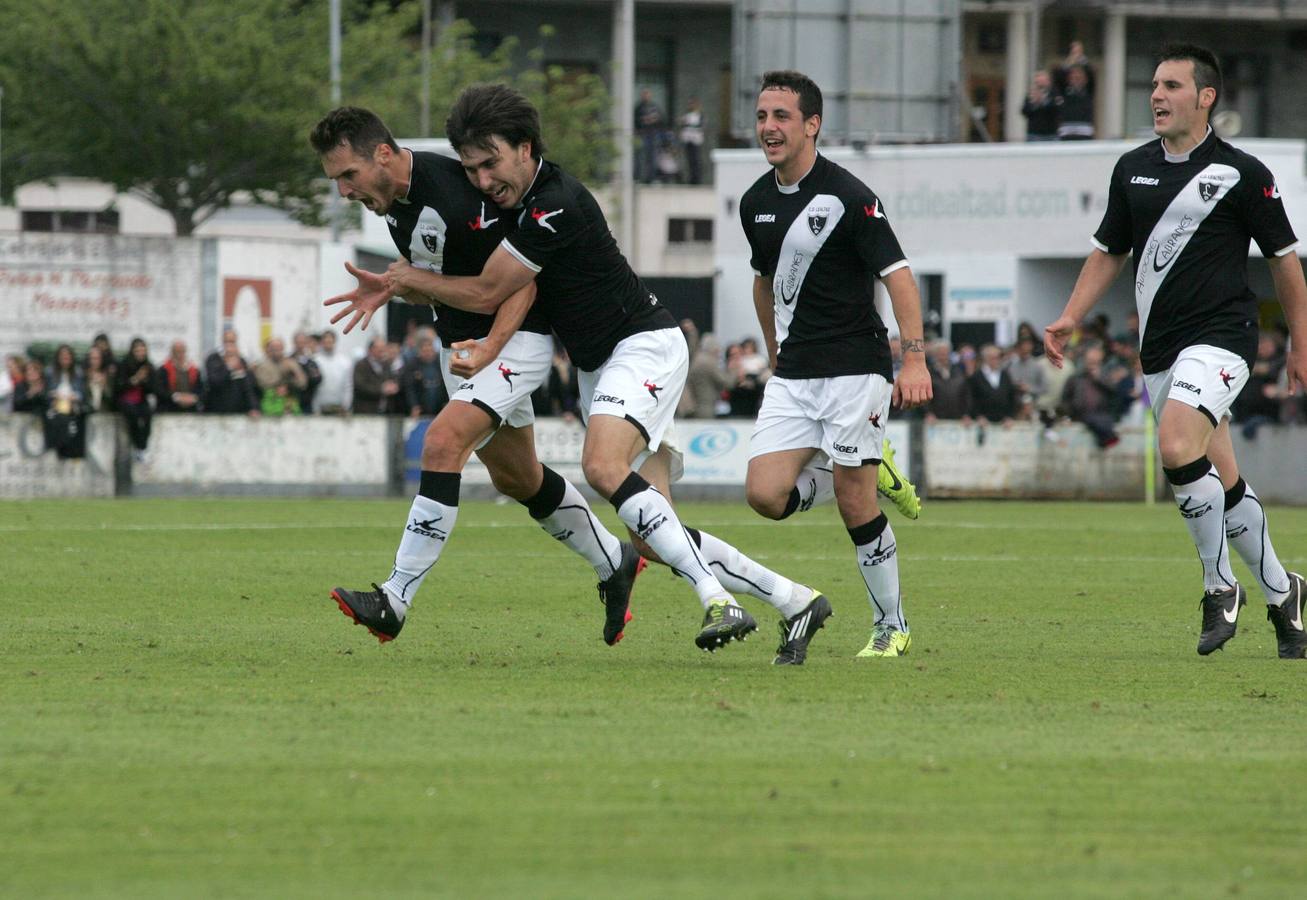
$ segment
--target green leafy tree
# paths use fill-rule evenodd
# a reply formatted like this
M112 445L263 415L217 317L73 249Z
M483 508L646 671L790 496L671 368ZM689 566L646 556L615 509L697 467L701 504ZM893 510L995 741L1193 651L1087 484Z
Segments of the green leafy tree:
M26 182L67 175L96 178L144 198L173 215L178 235L186 235L239 196L289 209L307 221L320 221L325 195L319 164L307 143L307 132L329 105L327 4L278 0L100 0L25 0L7 5L0 37L0 83L5 86L3 195ZM543 46L527 52L525 68L513 74L518 43L510 38L486 56L477 52L471 27L462 21L442 31L432 50L431 99L433 130L442 131L444 113L465 85L493 81L513 82L541 108L551 156L583 179L604 176L612 146L606 116L608 98L599 79L591 74L569 79L561 69L543 66ZM346 0L342 44L342 95L345 103L374 108L399 135L417 135L421 92L418 0L390 4Z

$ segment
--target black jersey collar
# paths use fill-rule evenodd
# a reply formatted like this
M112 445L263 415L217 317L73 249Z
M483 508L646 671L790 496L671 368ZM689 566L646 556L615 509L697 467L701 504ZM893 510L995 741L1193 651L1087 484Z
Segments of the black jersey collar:
M1168 151L1163 139L1159 139L1164 156L1164 161L1168 163L1182 163L1190 161L1193 154L1203 148L1212 137L1214 132L1209 123L1203 139L1188 151L1183 154L1173 154Z
M527 189L523 192L519 201L513 209L523 208L525 204L525 198L531 194L534 187L544 170L546 163L541 156L537 161L537 170L532 180Z
M401 152L407 153L410 165L408 187L404 195L395 199L398 203L409 204L409 194L411 193L416 174L416 157L413 151L407 148L401 148Z

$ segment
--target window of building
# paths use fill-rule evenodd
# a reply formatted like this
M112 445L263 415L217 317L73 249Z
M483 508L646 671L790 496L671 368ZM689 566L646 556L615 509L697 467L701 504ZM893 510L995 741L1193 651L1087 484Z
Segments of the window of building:
M713 239L713 220L708 218L682 218L674 217L668 219L668 229L667 242L673 244L711 243Z
M117 234L119 230L119 214L117 210L108 209L97 211L75 210L22 210L21 215L21 229L25 231Z

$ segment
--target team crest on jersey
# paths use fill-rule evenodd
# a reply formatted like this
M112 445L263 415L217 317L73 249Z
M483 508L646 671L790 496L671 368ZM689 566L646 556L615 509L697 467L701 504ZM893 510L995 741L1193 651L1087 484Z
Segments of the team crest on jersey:
M1205 202L1211 201L1221 189L1223 183L1220 178L1201 178L1198 183L1198 188L1201 199Z
M819 236L824 229L827 223L830 211L830 207L810 207L807 221L811 231L814 236Z
M430 253L434 255L438 254L439 250L439 233L436 227L429 225L421 225L418 230L419 236L423 244Z

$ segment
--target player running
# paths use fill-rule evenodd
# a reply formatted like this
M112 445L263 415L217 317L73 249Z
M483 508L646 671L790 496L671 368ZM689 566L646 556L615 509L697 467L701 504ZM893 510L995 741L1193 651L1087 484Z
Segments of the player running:
M794 71L765 72L756 108L756 133L771 169L744 193L738 209L752 253L754 302L774 373L768 381L752 438L746 488L749 504L762 515L779 521L833 494L853 545L874 615L871 638L857 657L897 657L908 653L912 638L902 609L895 536L876 499L890 402L906 409L929 401L933 391L925 362L921 304L915 281L878 197L850 173L816 152L822 120L822 91L809 77ZM886 286L900 330L904 364L895 381L886 330L875 308L873 287L876 277Z
M645 287L624 259L593 196L582 184L545 159L537 110L523 97L503 84L468 88L455 104L445 128L470 180L513 221L517 229L503 239L477 277L453 277L399 263L391 267L390 278L396 289L418 291L450 306L481 313L493 312L516 292L534 283L538 290L536 303L578 367L582 416L587 428L581 463L589 484L612 503L642 555L667 564L693 586L706 612L695 644L712 651L756 630L756 620L735 602L730 591L746 591L773 605L792 625L801 624L777 651L777 664L803 664L810 639L821 623L806 614L828 603L820 593L772 572L710 534L683 526L670 502L669 485L681 472L672 419L688 371L688 348L675 320ZM353 299L332 321L351 316L346 330L369 315L385 299L371 296ZM478 344L468 364L478 363L485 352Z
M344 613L384 642L398 636L420 585L438 560L457 519L462 470L474 448L498 490L522 503L540 526L594 567L606 612L603 636L608 645L617 644L630 617L629 597L642 561L632 546L619 540L603 526L575 487L536 459L531 394L549 374L552 355L550 328L534 305L534 287L526 284L492 315L442 307L436 318L446 388L451 399L430 425L424 439L419 491L412 505L389 578L369 592L336 588L331 594ZM314 127L309 140L343 196L385 216L395 245L408 262L427 271L465 275L476 274L502 239L509 217L470 187L458 161L439 154L400 149L382 121L368 110L343 106L330 112ZM357 290L326 302L386 302L394 291L385 277L345 265L358 280ZM451 373L450 361L475 343L482 362L474 369Z
M1197 653L1209 655L1233 637L1246 595L1230 568L1227 541L1235 547L1263 589L1282 659L1307 656L1307 636L1302 625L1304 578L1286 571L1272 548L1264 510L1254 491L1240 475L1229 432L1229 410L1247 381L1258 340L1257 303L1245 280L1251 238L1266 258L1292 336L1286 365L1291 389L1307 383L1307 291L1293 233L1274 178L1261 162L1215 136L1208 122L1223 89L1219 63L1209 49L1177 43L1162 49L1150 99L1156 140L1122 155L1110 179L1107 211L1093 239L1095 250L1088 256L1063 315L1046 329L1045 347L1051 361L1060 368L1068 336L1112 283L1133 251L1134 288L1140 324L1140 357L1158 431L1158 445L1164 469L1203 566L1202 624Z

